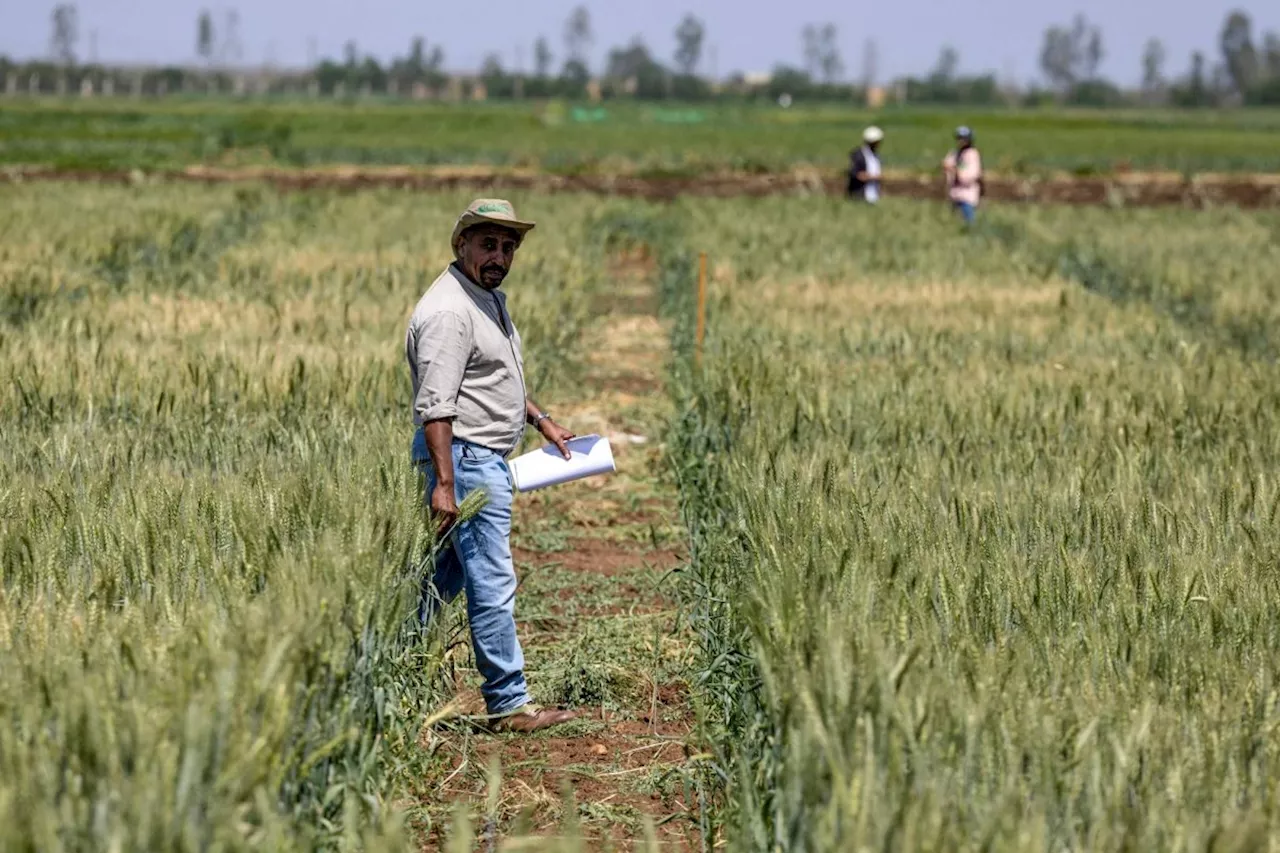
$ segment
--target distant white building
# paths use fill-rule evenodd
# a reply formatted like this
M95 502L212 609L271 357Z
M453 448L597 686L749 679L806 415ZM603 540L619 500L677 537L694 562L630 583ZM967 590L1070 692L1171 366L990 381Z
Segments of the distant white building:
M743 75L743 83L750 87L761 87L766 86L772 82L773 76L772 72L765 71L763 72L758 71L756 72L748 72Z

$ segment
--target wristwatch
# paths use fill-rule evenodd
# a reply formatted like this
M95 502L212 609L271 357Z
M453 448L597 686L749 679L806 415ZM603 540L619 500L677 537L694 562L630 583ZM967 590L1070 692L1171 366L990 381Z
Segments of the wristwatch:
M542 421L551 418L550 413L542 411L531 421L531 426L537 429Z

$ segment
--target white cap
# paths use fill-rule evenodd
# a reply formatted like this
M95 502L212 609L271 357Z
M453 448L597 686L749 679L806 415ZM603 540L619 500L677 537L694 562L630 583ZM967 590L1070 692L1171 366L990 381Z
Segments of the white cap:
M867 143L877 143L883 140L884 134L882 130L876 126L870 126L865 129L863 135L863 140Z

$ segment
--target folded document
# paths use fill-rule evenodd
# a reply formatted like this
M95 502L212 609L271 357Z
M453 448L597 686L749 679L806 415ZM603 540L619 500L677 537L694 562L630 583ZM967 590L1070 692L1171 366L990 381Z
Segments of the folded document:
M611 448L607 439L599 435L587 435L568 440L567 445L572 457L567 461L553 444L512 459L508 462L516 490L523 493L568 482L593 475L610 473L616 470Z

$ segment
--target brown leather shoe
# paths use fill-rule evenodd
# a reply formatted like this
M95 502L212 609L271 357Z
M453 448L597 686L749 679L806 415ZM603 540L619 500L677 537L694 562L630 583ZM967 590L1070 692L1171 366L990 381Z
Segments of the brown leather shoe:
M530 733L572 721L579 716L578 712L570 710L546 709L530 704L510 714L498 718L491 723L492 731L499 732Z

